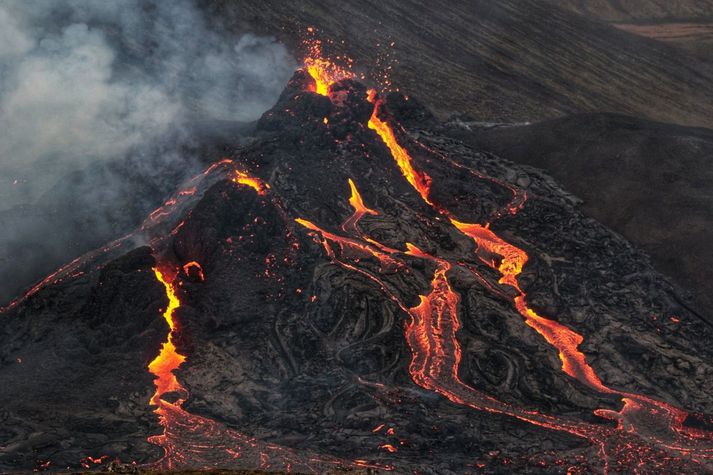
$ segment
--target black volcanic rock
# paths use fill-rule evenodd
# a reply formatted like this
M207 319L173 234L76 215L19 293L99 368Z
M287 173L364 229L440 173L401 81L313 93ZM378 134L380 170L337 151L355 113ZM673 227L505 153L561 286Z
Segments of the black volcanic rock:
M15 311L2 316L0 358L0 405L4 412L0 456L0 470L27 471L45 461L52 461L51 468L76 467L82 458L110 453L122 454L126 460L148 461L161 453L146 442L146 432L156 431L156 420L146 409L152 392L151 378L146 369L168 329L159 312L165 297L151 270L154 261L149 248L141 247L108 264L91 276L80 276L56 287L43 289Z
M713 413L711 328L680 304L671 285L651 268L646 256L621 237L577 211L576 200L544 174L477 151L439 133L432 116L414 100L393 94L377 101L377 117L390 125L398 142L407 149L413 166L432 177L431 207L409 183L369 120L374 106L367 101L364 86L349 80L332 85L329 96L312 94L308 77L298 72L274 108L260 119L256 140L232 152L233 166L265 183L239 184L227 177L201 189L199 200L171 217L178 225L148 240L153 249L140 248L80 276L65 278L28 298L0 319L0 400L8 410L0 444L0 470L26 470L39 460L76 468L81 456L102 454L141 462L158 459L158 449L145 438L162 432L147 401L154 390L147 367L169 331L161 315L167 299L150 268L156 265L176 269L172 286L179 298L175 344L186 360L175 373L190 396L168 420L172 467L251 467L322 471L336 466L393 468L398 472L445 473L564 473L572 467L583 473L602 471L601 442L612 466L628 470L641 461L641 473L683 472L699 466L654 442L672 435L664 403L696 412ZM498 282L501 256L477 257L474 242L450 223L450 218L490 225L485 229L527 253L528 259L517 280L532 310L583 335L579 349L610 391L600 390L563 372L559 352L525 321L513 302L519 290ZM419 315L414 309L435 289L443 262L451 267L443 272L458 315L440 312L436 331L424 335L424 352L408 336ZM458 385L447 378L452 367L444 363L443 372L419 373L419 356L448 362L455 352L447 340L450 318L457 316L460 362L456 362ZM359 221L360 234L344 223L352 216L350 178L372 212ZM615 418L625 396L636 404L651 404L658 413L635 409L619 418L637 430L618 430ZM200 263L205 280L181 269L192 260ZM164 393L164 399L180 406L181 391ZM407 242L434 256L427 259L407 250ZM693 415L691 424L705 425L706 416ZM116 406L127 408L114 417L107 411ZM605 435L595 444L584 434ZM449 301L433 299L434 308Z
M710 158L713 154L713 131L654 122L613 114L583 114L528 125L487 127L463 124L449 127L447 133L475 148L488 151L515 162L544 169L568 190L583 200L582 211L623 235L649 254L656 268L674 280L688 304L713 325L713 280L711 274L713 255L709 251L709 243L713 241L713 170L710 165Z

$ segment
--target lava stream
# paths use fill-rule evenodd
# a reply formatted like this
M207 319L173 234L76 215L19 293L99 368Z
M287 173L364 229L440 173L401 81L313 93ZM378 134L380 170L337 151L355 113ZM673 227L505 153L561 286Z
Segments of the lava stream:
M431 206L435 206L431 201L429 197L432 180L428 174L417 171L412 164L412 158L408 153L398 142L390 126L378 117L378 113L381 101L374 99L374 93L372 89L369 93L369 97L374 103L374 109L368 123L368 127L376 132L381 138L390 151L393 157L406 179L418 192L424 201Z
M389 124L377 118L379 103L370 92L369 99L375 106L369 126L377 132L392 153L392 157L407 180L427 204L448 218L455 228L465 235L473 239L477 247L476 252L480 260L501 273L500 283L516 288L517 294L513 299L516 308L527 324L540 334L547 342L558 350L564 373L601 392L618 394L629 400L618 414L600 409L597 414L619 420L620 426L660 446L684 453L695 452L697 457L708 459L713 457L713 433L701 438L698 430L693 438L691 432L682 427L687 413L668 404L643 396L615 390L604 385L592 367L587 363L585 355L578 348L584 339L581 335L561 324L538 314L526 305L526 295L519 286L518 278L528 259L526 252L506 242L485 225L458 222L451 212L432 202L429 197L431 181L427 174L414 169L413 161L405 148L399 145ZM515 214L522 206L514 206L509 210Z
M378 116L381 103L374 89L370 89L367 98L374 106L368 125L384 142L404 177L428 205L449 219L453 226L476 243L478 258L501 273L500 283L513 287L518 292L512 302L528 324L559 352L563 372L600 392L620 394L625 398L625 404L619 413L603 410L595 411L598 415L619 420L620 434L623 429L664 448L677 450L680 454L689 454L696 448L698 457L713 458L712 435L685 429L682 424L688 414L672 406L646 397L613 390L604 385L579 348L583 340L581 335L559 323L538 314L526 305L526 295L519 286L518 278L528 259L525 251L507 243L486 226L461 222L448 210L433 202L430 197L431 177L425 172L417 170L409 153L398 141L390 125ZM453 328L457 330L457 299L448 292L445 262L436 258L438 266L431 294L421 297L421 304L409 310L413 320L407 328L407 337L415 359L426 356L426 360L412 364L412 378L419 384L443 394L454 402L522 417L510 411L478 406L471 403L478 392L462 384L458 377L460 350ZM563 428L562 424L530 420L534 423L586 437L605 448L605 443L596 427L584 430L580 427ZM514 196L506 210L515 215L524 205L527 196L508 186ZM326 239L336 239L340 244L349 241L324 231L309 223L312 230L319 230ZM365 272L337 259L325 240L324 246L334 261L347 268ZM441 362L448 359L453 370L448 378L440 379L444 374ZM428 322L427 313L437 314L438 325L417 325L418 322ZM442 326L445 314L452 315L455 321L447 326L445 334ZM346 231L350 227L355 231L357 218L341 227ZM386 286L376 277L366 272L383 290ZM425 254L410 247L408 252L423 257ZM317 83L325 78L316 75L308 68ZM355 209L354 217L359 214L358 204L352 203ZM448 386L455 386L459 391L449 391ZM427 359L433 361L430 368L425 364ZM448 340L454 341L450 346L443 343ZM500 218L504 213L498 211L495 216ZM463 389L466 398L458 396ZM605 472L609 464L605 456ZM662 432L667 440L659 439ZM500 404L488 397L489 402Z
M148 437L148 441L163 448L164 456L150 467L167 471L179 468L197 468L201 469L239 467L258 468L264 470L273 469L289 472L296 471L322 474L326 469L336 468L341 469L368 468L390 471L392 467L385 465L375 465L363 460L346 461L338 458L311 453L297 453L291 449L263 442L234 430L214 420L191 414L182 408L189 395L174 373L186 360L186 356L178 352L174 342L179 330L176 313L182 305L179 295L178 272L160 270L169 266L160 265L153 269L156 279L163 285L168 304L162 315L169 327L169 334L158 355L149 365L149 370L155 377L156 390L150 401L155 407L164 433ZM258 178L236 170L232 182L252 188L260 195L266 194L270 187ZM197 275L203 283L205 278L202 266L194 260L181 266L186 276ZM169 402L162 397L175 394L176 402Z

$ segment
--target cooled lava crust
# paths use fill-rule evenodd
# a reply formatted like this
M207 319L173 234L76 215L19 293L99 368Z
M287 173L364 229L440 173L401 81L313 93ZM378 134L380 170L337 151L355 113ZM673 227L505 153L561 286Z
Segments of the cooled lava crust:
M414 99L395 93L379 96L352 80L338 81L322 91L306 71L297 71L273 109L258 121L253 140L182 187L135 232L69 265L0 314L0 472L100 467L116 459L153 468L254 468L306 472L367 467L379 471L434 473L703 473L711 470L713 414L713 330L681 304L675 290L628 241L577 211L577 201L543 173L480 152L439 134L440 123Z

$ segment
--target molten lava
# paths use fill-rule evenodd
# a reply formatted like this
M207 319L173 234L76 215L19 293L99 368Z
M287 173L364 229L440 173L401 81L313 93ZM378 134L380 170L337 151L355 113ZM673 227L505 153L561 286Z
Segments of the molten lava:
M201 281L205 281L205 275L202 267L199 263L195 261L187 262L183 267L184 273L189 276L196 275Z
M429 198L430 189L432 181L428 174L417 171L412 164L412 158L404 148L399 144L393 131L389 125L378 117L378 113L380 105L380 101L374 99L374 93L371 89L368 96L374 103L374 109L368 124L369 128L375 131L381 138L390 151L403 175L412 186L417 190L424 201L430 205L433 205Z
M148 366L149 371L155 376L156 390L150 402L158 407L155 412L160 416L162 425L166 426L164 405L169 404L160 397L168 392L178 392L185 393L185 389L179 383L174 373L187 358L178 352L174 343L176 331L175 311L180 307L180 302L173 284L173 280L169 281L161 270L154 268L156 279L164 286L168 303L163 313L163 317L169 326L169 334L158 355Z
M350 71L351 59L338 57L335 59L342 59L349 65L348 67L340 66L334 61L323 56L322 51L322 41L318 39L314 39L305 42L308 52L304 62L304 68L315 81L315 89L312 91L327 97L331 85L341 80L354 78L354 74Z
M253 188L259 195L265 195L268 190L270 186L258 178L248 175L247 173L236 170L232 179L233 182Z
M366 215L377 216L378 212L369 208L364 205L362 198L353 180L349 178L348 182L350 187L351 193L349 200L349 204L353 207L354 211L353 215L343 223L342 228L345 232L351 232L358 233L356 226L359 220Z

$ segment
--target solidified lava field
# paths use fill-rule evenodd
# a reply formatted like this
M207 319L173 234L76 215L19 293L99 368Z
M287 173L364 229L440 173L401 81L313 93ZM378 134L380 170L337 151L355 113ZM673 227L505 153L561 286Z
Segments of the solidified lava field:
M468 147L442 133L442 124L413 97L366 88L350 71L321 56L317 46L286 87L276 105L258 120L252 139L183 184L137 230L61 267L3 310L0 327L0 472L101 468L115 460L153 470L255 468L299 473L341 470L406 473L709 473L713 467L713 368L712 329L682 304L673 287L650 267L647 257L621 237L577 211L577 201L545 174Z

